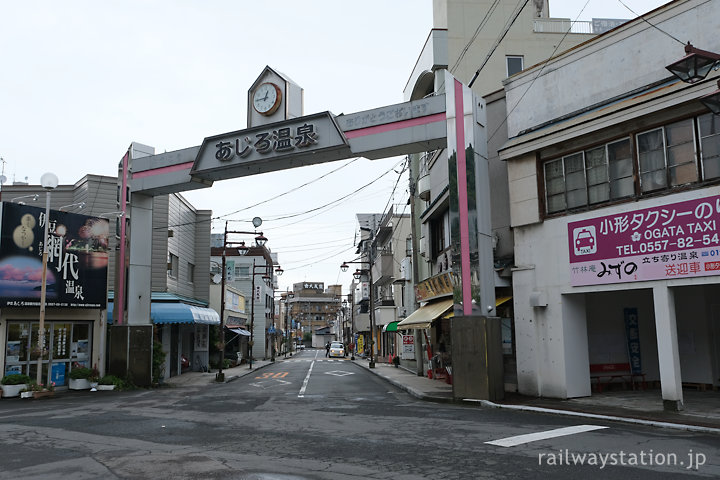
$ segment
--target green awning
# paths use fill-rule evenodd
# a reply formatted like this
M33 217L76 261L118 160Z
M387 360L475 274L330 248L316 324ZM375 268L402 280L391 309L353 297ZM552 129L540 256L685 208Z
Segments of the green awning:
M400 321L394 321L396 322L391 322L388 324L384 326L383 331L388 332L395 332L398 330L397 326L399 322Z

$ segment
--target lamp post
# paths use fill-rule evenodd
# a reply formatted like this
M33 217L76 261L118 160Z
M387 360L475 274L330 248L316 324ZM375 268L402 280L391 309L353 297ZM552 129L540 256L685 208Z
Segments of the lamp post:
M341 266L341 271L346 272L349 268L348 264L358 263L363 264L367 264L371 268L365 269L357 269L352 276L359 281L362 276L367 275L369 280L369 315L371 332L370 333L370 359L369 368L375 368L375 342L374 338L375 336L373 292L372 267L370 262L366 261L352 261L350 262L344 262Z
M42 266L40 306L40 310L38 332L38 344L37 348L39 353L37 362L36 383L42 385L42 363L44 355L45 345L45 321L46 301L47 279L47 268L49 247L50 199L52 190L56 188L59 182L58 177L52 173L46 173L41 176L41 184L46 193L46 202L44 226Z
M227 278L226 265L226 258L227 250L229 246L235 249L237 254L241 256L246 255L249 250L244 241L236 242L228 242L228 234L256 234L255 240L258 247L263 247L267 240L261 232L231 231L228 230L228 221L226 221L223 236L223 243L221 261L222 278L221 283L220 328L220 355L218 371L215 381L224 382L223 366L225 354L225 329L224 321L226 278ZM251 344L250 349L250 364L252 357ZM251 340L252 338L252 326L251 328Z
M720 54L695 48L689 42L685 47L686 55L678 61L674 62L666 67L671 73L684 82L693 84L704 80L711 70L720 68ZM704 96L699 99L713 114L720 115L720 80L718 80L718 90Z

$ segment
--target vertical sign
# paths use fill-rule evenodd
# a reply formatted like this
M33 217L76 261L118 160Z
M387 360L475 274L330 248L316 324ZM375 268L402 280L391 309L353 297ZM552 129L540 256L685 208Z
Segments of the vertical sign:
M634 374L641 374L642 370L641 359L638 316L636 308L624 308L624 316L627 336L629 361L631 368L631 372Z
M415 358L414 337L413 335L403 335L402 338L403 343L401 353L401 359L413 360Z

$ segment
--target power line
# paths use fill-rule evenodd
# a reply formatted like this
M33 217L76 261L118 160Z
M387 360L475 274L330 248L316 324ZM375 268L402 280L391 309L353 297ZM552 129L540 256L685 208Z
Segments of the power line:
M685 47L685 43L680 40L666 31L663 30L643 17L639 15L634 11L626 4L622 0L618 0L619 3L623 5L623 6L637 17L641 18L641 20L648 24L652 27L676 41Z
M510 22L506 26L504 30L493 46L483 62L476 72L471 80L467 86L471 88L473 84L479 75L481 70L487 63L495 51L509 31L512 26L518 17L529 1L530 0L524 0L522 6L517 9L514 16ZM518 6L520 6L520 2L523 2L523 0L519 0Z
M500 0L495 0L486 13L484 17L481 21L472 37L468 42L461 52L457 60L454 64L450 70L450 72L454 72L457 68L465 56L468 51L470 47L475 41L480 32L483 28L492 14L499 4Z

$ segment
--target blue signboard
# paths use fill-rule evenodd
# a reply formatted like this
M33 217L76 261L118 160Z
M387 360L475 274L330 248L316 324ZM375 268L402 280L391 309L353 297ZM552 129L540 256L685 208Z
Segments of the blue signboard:
M56 363L52 364L51 371L51 382L55 383L55 385L64 385L65 383L66 363Z

